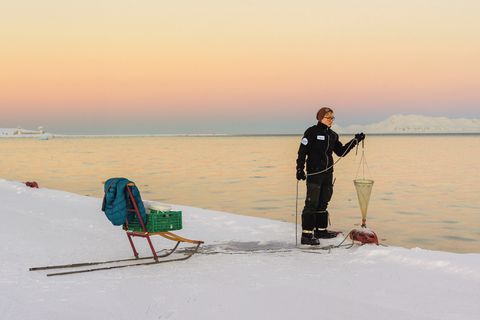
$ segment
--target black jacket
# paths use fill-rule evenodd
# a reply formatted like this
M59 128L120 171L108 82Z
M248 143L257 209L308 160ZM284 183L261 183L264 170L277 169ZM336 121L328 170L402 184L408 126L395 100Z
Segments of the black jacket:
M336 133L325 125L319 122L318 124L307 129L304 134L298 151L297 166L297 170L303 170L306 163L307 174L321 171L333 165L333 151L338 156L345 156L349 151L355 147L357 143L355 139L353 139L344 146L339 140L338 134ZM329 173L333 172L333 166L325 172ZM313 182L311 178L315 177L315 175L307 177L309 178L307 179Z

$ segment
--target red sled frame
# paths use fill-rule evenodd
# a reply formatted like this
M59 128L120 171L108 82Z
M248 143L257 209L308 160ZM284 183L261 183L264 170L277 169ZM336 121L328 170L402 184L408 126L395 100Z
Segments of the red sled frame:
M204 243L204 241L198 240L194 240L182 237L175 234L171 232L149 232L146 228L145 224L142 218L136 202L130 187L136 186L133 182L129 182L126 187L129 198L134 208L128 210L135 213L141 226L143 231L134 231L128 230L128 221L125 222L124 227L135 258L139 259L139 254L135 247L132 237L140 237L146 239L151 250L153 259L157 262L159 262L159 258L168 256L173 253L182 242L195 244L196 245L190 253L185 257L178 260L185 260L192 256L192 255L196 253L200 245ZM151 236L156 236L156 235L160 236L169 240L177 242L173 249L162 255L158 255L152 243Z

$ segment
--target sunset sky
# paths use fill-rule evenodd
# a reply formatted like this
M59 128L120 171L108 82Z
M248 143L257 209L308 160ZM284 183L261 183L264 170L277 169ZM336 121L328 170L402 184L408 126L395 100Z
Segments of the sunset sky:
M42 125L52 133L298 133L314 122L315 113L320 106L327 105L335 108L338 125L364 124L380 121L395 113L470 118L480 118L480 0L413 0L391 1L380 0L308 1L265 0L261 1L193 0L166 1L156 0L88 0L76 1L54 0L2 1L0 8L0 127L34 127Z

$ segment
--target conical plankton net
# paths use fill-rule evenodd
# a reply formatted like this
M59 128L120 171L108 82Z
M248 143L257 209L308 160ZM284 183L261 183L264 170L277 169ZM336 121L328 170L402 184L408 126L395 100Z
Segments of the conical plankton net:
M357 195L362 215L362 219L365 224L366 219L368 206L373 185L374 181L369 179L356 179L353 181L357 192Z

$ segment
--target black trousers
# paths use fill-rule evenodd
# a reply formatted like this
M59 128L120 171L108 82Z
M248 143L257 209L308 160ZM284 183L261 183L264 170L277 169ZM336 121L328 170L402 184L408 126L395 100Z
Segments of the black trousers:
M327 228L328 224L328 213L327 208L333 194L333 173L326 173L315 176L315 182L307 182L307 193L305 202L305 206L302 212L302 229L310 231L316 228Z

